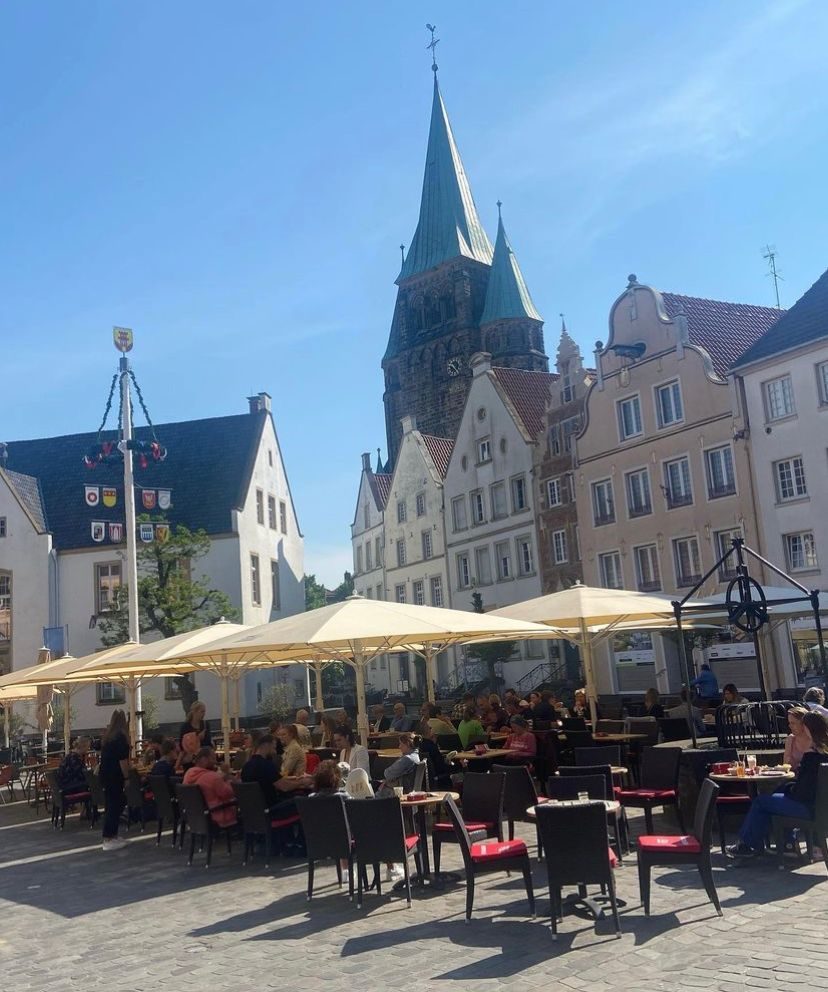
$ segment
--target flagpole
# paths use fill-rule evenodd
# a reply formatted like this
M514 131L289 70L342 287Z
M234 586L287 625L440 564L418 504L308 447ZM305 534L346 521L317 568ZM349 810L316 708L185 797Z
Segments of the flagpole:
M136 523L132 444L133 435L131 399L129 383L129 358L123 351L120 361L120 379L122 406L122 442L120 446L123 453L124 465L124 491L126 546L126 573L129 639L137 643L140 641L139 626ZM129 695L135 711L130 714L130 732L134 746L143 736L142 717L137 715L142 709L142 691L139 679L133 692Z

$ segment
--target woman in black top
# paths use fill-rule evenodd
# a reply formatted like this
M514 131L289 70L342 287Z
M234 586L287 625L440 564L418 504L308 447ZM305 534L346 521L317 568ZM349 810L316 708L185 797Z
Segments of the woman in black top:
M206 722L206 708L204 702L195 702L188 711L186 721L182 726L180 731L179 742L181 744L186 733L195 732L198 736L201 747L213 747L211 735Z
M118 838L119 823L124 801L124 783L129 770L130 745L127 733L127 721L123 710L117 709L113 713L108 728L103 737L99 769L99 776L105 798L105 808L102 833L104 850L116 850L124 846L126 842Z
M649 688L645 693L644 700L645 712L645 716L660 719L665 717L665 712L663 707L660 703L660 699L658 691L653 688Z
M427 762L429 782L432 787L449 787L451 783L451 770L443 754L440 750L436 740L436 736L427 719L420 726L421 739L418 748L421 758Z

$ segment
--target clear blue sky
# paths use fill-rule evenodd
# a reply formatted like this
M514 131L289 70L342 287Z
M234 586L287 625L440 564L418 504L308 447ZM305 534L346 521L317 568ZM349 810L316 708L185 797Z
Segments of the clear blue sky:
M135 365L154 417L160 421L242 412L250 391L269 390L306 542L306 569L333 585L350 562L349 536L361 451L384 446L381 361L394 302L400 242L409 243L416 223L431 97L426 21L437 21L442 90L482 219L494 238L497 198L535 302L547 321L547 352L555 354L559 311L586 350L605 335L608 310L630 272L664 290L756 303L773 303L760 247L769 241L778 247L784 305L792 303L827 267L825 196L828 5L821 0L702 0L692 5L600 2L325 3L288 5L270 0L147 0L137 3L6 0L0 11L0 319L3 389L0 440L95 429L115 362L109 328L120 323L136 329Z

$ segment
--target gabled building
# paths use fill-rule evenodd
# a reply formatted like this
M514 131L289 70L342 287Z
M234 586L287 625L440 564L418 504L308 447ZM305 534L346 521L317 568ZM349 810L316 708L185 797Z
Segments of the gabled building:
M385 535L384 530L385 514L392 475L382 472L378 457L377 471L372 470L370 453L362 453L362 469L357 503L351 529L353 560L354 591L366 598L386 599L385 572Z
M745 428L748 433L763 556L782 567L808 589L828 589L828 516L825 512L828 487L828 271L809 290L739 357L732 368L745 412ZM817 639L811 620L782 626L776 634L780 662L779 683L785 687L803 683L807 670L818 666ZM782 584L770 576L772 585Z
M385 382L384 399L389 468L394 466L400 445L402 417L412 415L422 431L433 436L454 438L471 383L470 356L484 349L491 352L496 365L529 370L547 370L547 361L543 348L542 323L534 308L517 316L510 313L515 277L511 252L500 224L495 252L481 223L435 74L431 118L418 224L397 279L398 293L388 343L382 363ZM494 286L493 307L487 298L489 282L506 284ZM517 293L518 304L529 295Z
M743 412L727 369L781 317L778 310L658 292L631 276L627 287L610 309L610 341L596 344L596 377L586 396L584 428L577 438L576 494L584 577L588 585L662 592L681 598L706 574L737 534L756 547L756 505L745 438ZM681 684L676 655L663 638L641 639L635 645L621 644L606 654L596 671L601 692L642 692L650 686L673 691ZM743 691L758 688L755 657L729 667L724 681L735 681ZM733 575L727 570L711 578L705 593L718 592Z
M99 440L95 434L78 434L6 443L0 452L0 608L7 637L0 632L0 658L6 671L34 664L45 637L54 653L81 656L101 648L97 621L108 612L125 573L123 466L120 459L86 468L83 457ZM157 425L155 429L168 453L164 461L149 460L135 472L137 512L174 527L179 524L208 533L211 545L205 558L192 565L193 571L227 594L245 624L259 624L304 610L303 541L267 393L250 398L248 414ZM108 722L112 707L123 700L119 687L100 683L73 697L73 729L97 729ZM242 685L241 714L254 714L262 691L276 680L291 680L297 699L305 696L303 671L299 666L278 674L266 670L249 674ZM148 682L144 694L155 697L158 720L179 722L182 712L172 681L159 679ZM218 680L206 674L196 676L197 688L211 719L220 715ZM150 441L149 429L137 428L137 440Z

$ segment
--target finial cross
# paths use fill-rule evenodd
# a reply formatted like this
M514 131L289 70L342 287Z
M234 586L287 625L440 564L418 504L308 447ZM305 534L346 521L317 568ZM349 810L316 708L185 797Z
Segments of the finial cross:
M427 46L427 50L431 50L432 54L432 71L437 72L438 68L436 61L436 48L439 43L439 39L435 38L436 26L428 23L426 26L431 35L431 41Z

